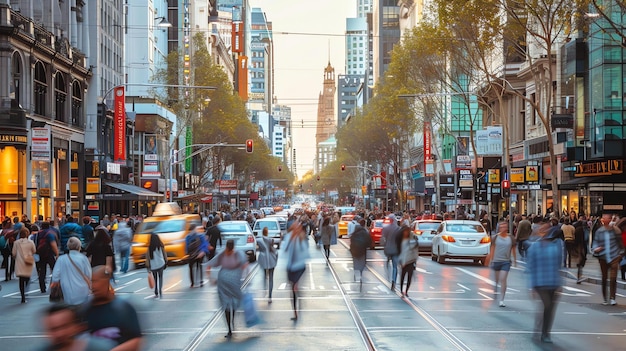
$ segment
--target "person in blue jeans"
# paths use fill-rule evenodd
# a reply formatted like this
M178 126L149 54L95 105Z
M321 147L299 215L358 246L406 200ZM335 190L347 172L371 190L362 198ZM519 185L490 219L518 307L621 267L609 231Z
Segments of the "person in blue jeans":
M113 238L114 247L116 252L120 254L121 267L120 268L121 273L127 273L129 266L129 260L130 250L133 234L132 229L129 227L126 218L119 221L117 230L115 232Z
M192 223L190 233L185 237L187 260L189 267L189 272L191 284L190 287L194 287L197 280L199 278L200 287L204 285L203 279L202 264L205 256L209 253L208 242L204 233L204 227L193 225ZM197 276L193 274L197 272Z
M387 257L387 262L391 261L392 265L392 275L390 279L391 283L391 290L395 290L395 286L398 272L398 259L400 251L399 246L400 240L398 240L400 236L399 229L395 215L391 214L384 221L382 232L382 237L385 242L384 247L384 252Z

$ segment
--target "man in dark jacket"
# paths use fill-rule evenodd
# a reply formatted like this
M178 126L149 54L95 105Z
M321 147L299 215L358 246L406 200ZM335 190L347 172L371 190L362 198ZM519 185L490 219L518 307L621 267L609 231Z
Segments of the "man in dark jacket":
M366 257L367 249L371 246L372 242L371 237L369 231L365 228L366 220L362 218L356 226L350 238L350 251L352 255L353 261L353 267L355 274L354 278L356 281L356 271L360 271L360 282L362 287L362 278L363 270L366 264Z
M91 221L92 221L91 217L87 216L84 216L82 220L83 224L82 231L84 242L84 247L87 247L91 242L94 238L94 231L92 226L91 225Z
M218 240L221 248L223 246L221 232L217 225L221 222L220 216L215 216L212 221L212 226L207 229L206 234L205 232L208 242L208 250L209 248L208 258L209 260L213 258L216 253L217 246Z
M75 236L83 241L82 232L82 228L79 224L75 223L73 217L67 216L66 220L66 224L63 225L60 229L61 251L66 253L69 252L67 248L67 242L71 236Z
M398 231L399 227L395 215L391 214L384 221L384 226L382 230L382 238L384 238L385 243L384 248L384 252L387 257L387 264L390 260L392 264L391 290L394 290L397 276L397 269L399 252L397 244L397 236L399 235Z

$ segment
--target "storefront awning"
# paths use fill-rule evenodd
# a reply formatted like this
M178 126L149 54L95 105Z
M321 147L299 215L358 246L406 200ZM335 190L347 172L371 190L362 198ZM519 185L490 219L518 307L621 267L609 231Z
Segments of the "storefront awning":
M105 185L122 191L125 193L106 193L100 194L100 199L105 200L116 200L139 201L155 201L162 200L164 195L159 193L156 193L146 189L131 184L111 182L106 182Z
M580 188L584 188L586 184L593 182L597 182L600 181L606 177L599 177L595 176L597 177L577 177L563 182L558 186L560 190L576 190Z

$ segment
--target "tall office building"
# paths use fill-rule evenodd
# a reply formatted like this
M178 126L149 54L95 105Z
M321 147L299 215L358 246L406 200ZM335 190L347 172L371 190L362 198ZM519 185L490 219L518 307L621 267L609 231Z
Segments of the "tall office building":
M368 67L368 34L367 19L364 17L360 17L356 18L346 18L346 59L345 72L349 75L365 75Z
M375 84L381 78L391 62L391 52L395 44L399 42L400 38L400 21L399 14L400 8L397 4L398 0L374 0L372 20L373 50L373 79Z
M270 114L274 91L273 70L273 46L272 23L268 21L265 13L259 8L252 8L250 15L251 24L250 43L250 67L249 71L250 81L250 88L248 106L249 110L264 110Z
M363 84L365 75L339 75L337 78L337 92L338 106L337 111L338 119L337 121L339 129L343 126L348 118L354 116L357 107L360 107L358 97L357 95L360 89L363 89Z
M366 17L367 13L371 13L373 9L373 4L374 0L357 0L357 17L362 18Z

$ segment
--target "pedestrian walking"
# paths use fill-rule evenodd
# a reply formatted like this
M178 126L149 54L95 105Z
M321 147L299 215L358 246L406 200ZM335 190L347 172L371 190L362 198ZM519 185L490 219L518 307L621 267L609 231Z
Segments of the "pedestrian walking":
M130 249L133 236L132 229L128 225L127 219L123 219L118 222L118 227L113 238L114 247L114 251L120 255L120 265L121 263L120 272L124 274L127 272L129 267L129 261Z
M624 254L624 246L621 235L623 231L611 224L612 218L611 214L603 213L601 220L602 225L594 232L591 250L596 258L597 257L600 265L602 280L601 284L603 297L604 298L603 305L617 305L616 300L617 274L620 262ZM607 296L607 281L609 281L609 293Z
M15 259L15 273L19 280L19 288L21 296L21 302L22 304L26 303L25 294L26 287L29 282L32 275L35 262L34 255L36 251L35 243L28 239L29 231L26 227L21 227L19 234L19 239L15 241L12 250L12 254Z
M353 261L353 269L355 274L354 279L356 282L356 271L360 272L359 276L360 288L360 292L362 289L363 277L363 271L366 265L366 260L367 250L371 244L371 237L368 230L364 227L367 222L362 218L350 238L350 250Z
M98 266L93 268L92 279L92 283L93 299L84 306L82 319L87 323L87 328L92 336L106 338L114 342L117 346L112 350L117 350L140 351L142 339L142 334L136 310L131 304L124 299L117 298L114 290L111 285L112 272L108 266Z
M7 217L2 224L2 232L3 244L0 248L1 253L3 257L3 261L2 264L5 269L5 281L8 281L12 279L15 269L15 260L12 255L12 249L17 235L18 237L19 232L14 230L10 218Z
M47 267L50 266L50 270L53 271L57 259L59 255L59 252L56 240L55 234L51 231L49 222L42 222L42 230L37 233L34 242L36 246L36 253L39 257L39 261L36 264L40 289L41 293L46 293L46 287Z
M92 220L92 218L88 216L86 216L82 218L83 225L82 227L83 243L84 247L86 247L93 241L95 232L94 233L94 229L91 224Z
M59 257L52 272L51 287L60 283L64 303L71 305L79 305L88 301L91 290L91 281L92 271L90 263L87 257L80 253L81 247L81 243L78 238L73 237L68 240L67 245L69 252L65 255Z
M208 244L202 227L191 224L190 233L185 237L187 260L189 267L189 274L191 283L190 287L194 287L197 280L199 278L200 287L204 285L202 267L202 263L204 258L208 252Z
M43 351L105 351L112 350L116 345L113 341L106 339L92 336L85 332L85 326L80 319L77 307L66 304L53 304L45 310L42 321L48 340L47 344L38 350Z
M230 239L226 243L226 249L209 261L208 264L213 267L221 267L217 279L217 283L218 295L223 308L226 321L228 328L228 334L224 337L231 338L234 327L234 320L235 312L242 300L242 275L248 264L247 257L240 251L235 251L234 248L235 247L234 240Z
M575 230L574 233L574 239L575 243L574 252L577 256L576 267L577 265L577 284L581 284L583 280L583 269L586 263L588 250L587 241L585 238L585 228L587 224L585 220L579 220L574 223Z
M274 270L277 264L278 253L275 247L274 247L272 239L268 237L268 228L264 227L262 231L262 237L256 240L259 250L258 263L263 270L264 268L264 286L267 286L268 292L268 303L272 303L272 297Z
M328 261L330 252L330 247L332 240L333 233L335 232L335 226L331 224L331 217L325 217L322 223L321 232L321 240L323 247L325 256Z
M413 274L415 270L417 261L419 257L419 243L417 238L411 232L410 227L406 225L402 225L398 231L399 233L397 240L399 255L398 260L401 270L400 291L402 295L408 297L408 293L412 280ZM403 289L405 278L406 276L406 290Z
M549 225L545 225L537 230L538 240L529 247L527 253L526 266L526 270L528 274L530 286L543 304L543 308L538 315L538 325L541 326L541 341L545 343L552 343L550 334L554 319L558 297L557 292L561 289L562 283L560 272L563 254L563 241L555 236L548 235L550 231Z
M571 264L572 256L576 254L576 246L575 233L576 229L571 223L569 217L564 219L561 229L563 233L565 248L565 255L564 266L571 269Z
M148 251L146 254L146 267L153 277L155 283L154 289L155 297L163 298L162 294L163 278L163 272L167 266L167 254L163 244L158 234L151 233Z
M285 254L287 257L287 275L292 287L292 300L294 315L290 320L297 321L298 317L297 309L298 287L298 282L305 271L306 265L306 261L309 257L308 248L307 236L299 222L296 220L290 229L289 237L285 248Z
M508 274L511 267L511 262L516 267L516 249L515 238L508 233L508 222L500 222L498 226L498 232L491 240L490 252L487 261L491 267L495 274L495 278L494 295L498 294L498 285L500 285L500 296L499 307L506 307L504 300L506 295ZM511 260L511 256L513 256L513 260Z
M384 252L387 257L387 265L388 267L390 260L392 265L391 270L391 275L390 279L391 285L391 290L395 290L395 286L397 277L398 257L399 253L398 242L398 235L399 237L398 229L399 229L395 215L391 214L386 219L384 222L385 223L382 230L382 236L384 243Z
M206 230L206 235L208 242L208 260L211 260L216 254L218 241L220 248L223 247L222 237L220 229L218 225L221 221L221 219L218 215L211 219L211 226ZM207 272L210 272L210 266L207 266Z
M524 258L525 256L526 241L529 239L532 233L532 223L524 216L521 221L518 222L516 234L517 249L521 257ZM488 234L491 236L491 233Z
M74 222L74 218L68 215L66 218L66 221L64 225L60 226L59 230L60 234L61 248L62 252L68 252L66 245L69 237L73 236L77 237L82 240L82 228L79 224Z
M111 239L105 228L101 226L96 228L96 233L94 239L86 249L86 255L90 263L92 268L101 265L107 266L112 276L113 268L113 262L114 256L111 245Z

